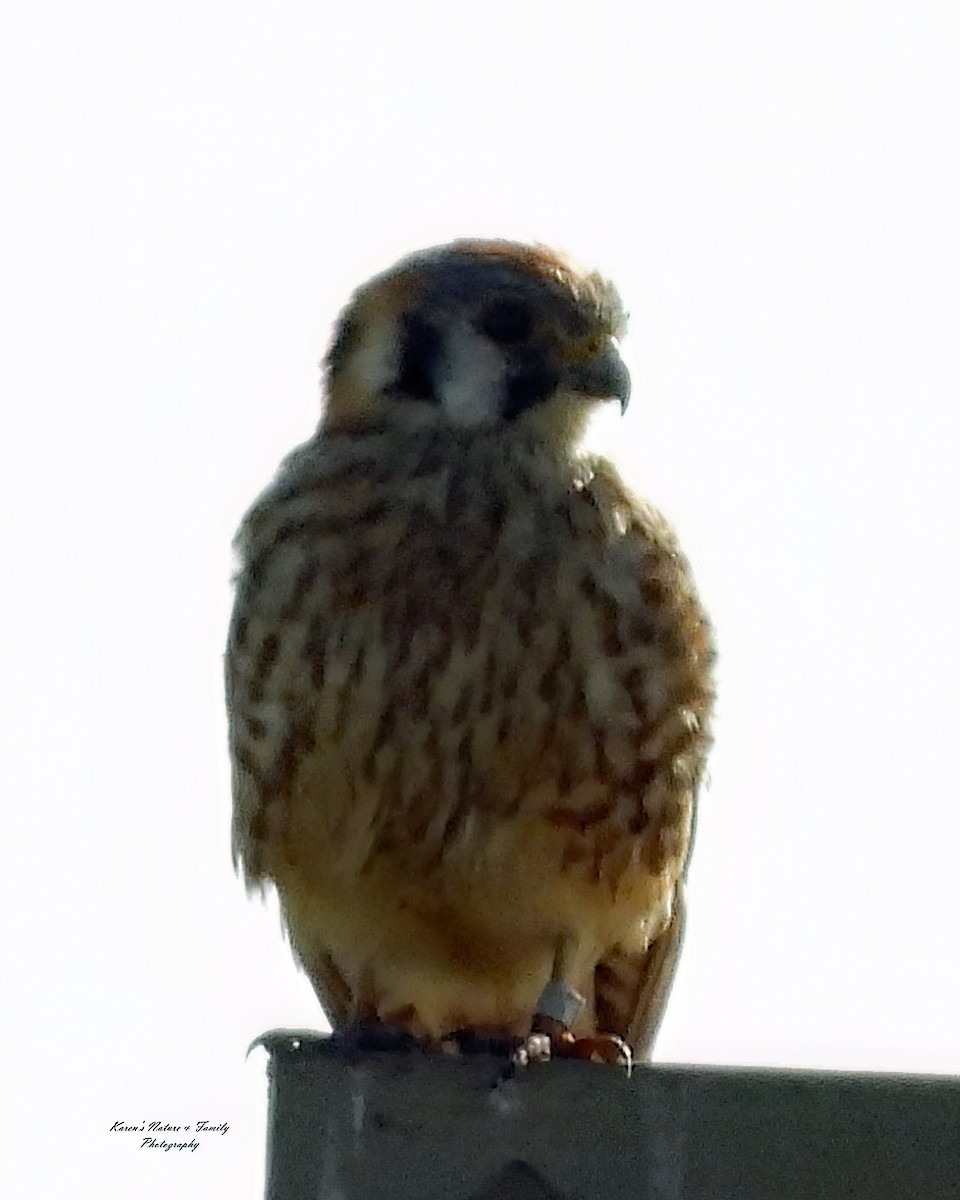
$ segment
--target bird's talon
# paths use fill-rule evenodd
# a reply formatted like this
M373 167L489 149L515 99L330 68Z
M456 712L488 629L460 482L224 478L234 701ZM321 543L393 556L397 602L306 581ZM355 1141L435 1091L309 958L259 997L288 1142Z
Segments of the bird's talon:
M562 1040L553 1047L556 1056L606 1064L623 1068L629 1073L632 1069L633 1057L628 1045L619 1037L609 1034L598 1034L593 1036L576 1038L571 1035L568 1040Z
M549 1036L541 1033L532 1033L524 1040L524 1049L529 1062L542 1062L551 1060L553 1050Z

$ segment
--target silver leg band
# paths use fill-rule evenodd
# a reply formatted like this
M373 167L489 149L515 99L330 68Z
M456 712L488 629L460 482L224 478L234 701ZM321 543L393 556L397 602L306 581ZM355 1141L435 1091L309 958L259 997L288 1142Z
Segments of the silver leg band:
M569 1028L574 1024L585 1004L584 998L574 989L561 981L551 979L546 985L537 1004L537 1015L549 1017Z

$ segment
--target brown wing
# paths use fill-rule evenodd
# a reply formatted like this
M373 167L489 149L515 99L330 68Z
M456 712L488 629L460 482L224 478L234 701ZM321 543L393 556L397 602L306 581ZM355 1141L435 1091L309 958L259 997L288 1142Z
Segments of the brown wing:
M639 1061L649 1059L672 985L681 948L685 923L685 905L683 881L678 880L674 897L671 921L643 954L615 953L600 963L596 970L594 983L596 1023L598 1031L616 1034L625 1040Z
M364 1015L358 1012L356 998L330 953L326 951L312 952L309 958L301 957L303 967L314 988L323 1010L334 1030L345 1028Z

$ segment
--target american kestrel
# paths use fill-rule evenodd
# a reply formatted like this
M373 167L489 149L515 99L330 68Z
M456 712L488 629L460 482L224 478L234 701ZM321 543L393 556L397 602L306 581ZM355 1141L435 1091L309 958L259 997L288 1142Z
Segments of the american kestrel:
M620 1039L647 1056L673 976L683 920L683 880L710 733L712 637L686 562L662 516L627 490L611 464L578 448L587 419L599 402L628 399L630 378L617 350L625 319L615 288L544 247L497 241L460 241L414 254L359 288L339 320L325 363L325 406L317 434L293 452L244 520L236 542L241 564L225 662L234 798L233 847L249 885L274 882L292 946L335 1030L379 1024L433 1045L464 1035L512 1041L545 1030L557 1051L589 1055Z

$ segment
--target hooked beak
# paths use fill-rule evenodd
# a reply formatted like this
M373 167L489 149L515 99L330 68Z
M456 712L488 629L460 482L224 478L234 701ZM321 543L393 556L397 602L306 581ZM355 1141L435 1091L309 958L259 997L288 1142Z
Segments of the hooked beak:
M627 409L631 388L631 382L629 372L620 355L617 344L611 337L601 353L571 367L565 381L571 390L598 399L619 399L622 413Z

